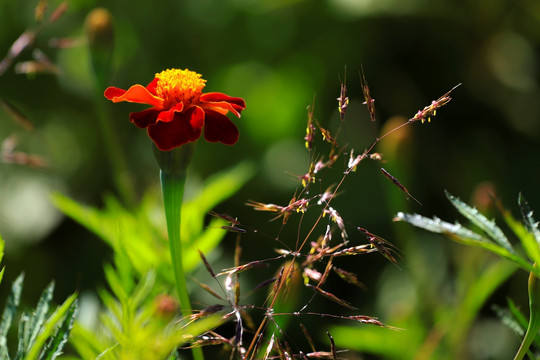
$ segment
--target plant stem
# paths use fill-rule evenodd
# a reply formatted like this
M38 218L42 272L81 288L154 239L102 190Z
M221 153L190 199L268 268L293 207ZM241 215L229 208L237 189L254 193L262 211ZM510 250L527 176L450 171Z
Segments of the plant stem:
M519 350L514 359L515 360L522 360L529 350L530 346L537 334L540 327L540 284L534 272L531 272L529 276L528 288L529 292L529 299L530 315L528 328ZM534 267L535 268L539 267L535 262Z
M182 315L188 317L191 313L191 307L187 285L183 267L182 246L180 233L181 215L181 211L186 175L184 171L182 174L171 174L161 170L161 182L167 226L172 263L176 284L176 288L181 309ZM195 347L191 349L195 360L204 360L203 354L200 348Z

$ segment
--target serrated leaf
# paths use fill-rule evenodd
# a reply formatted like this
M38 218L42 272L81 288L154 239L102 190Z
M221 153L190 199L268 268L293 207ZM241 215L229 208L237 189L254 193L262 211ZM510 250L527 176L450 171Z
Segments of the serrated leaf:
M63 347L67 341L71 330L73 326L76 315L78 310L77 301L74 301L69 308L67 313L65 316L63 321L54 334L50 339L41 355L40 354L39 360L53 360L57 357L62 354Z
M444 234L449 236L452 235L464 240L469 240L481 243L490 244L489 240L483 236L474 232L458 223L452 224L444 221L436 217L432 219L416 214L408 214L399 212L394 219L394 221L404 221L409 223L412 225L432 232Z
M528 325L528 320L526 317L517 305L510 299L508 299L508 308L510 312L519 325L523 330L523 335ZM539 346L540 348L540 337L536 336L534 342L538 348Z
M447 197L455 208L464 216L470 220L473 224L477 226L488 235L491 239L511 253L515 252L512 246L500 228L496 225L494 221L488 219L475 208L470 206L456 197L445 191Z
M31 334L29 323L30 323L30 318L27 313L23 313L20 318L18 332L18 350L16 355L14 359L17 360L24 359L29 345L29 341Z
M7 334L11 326L11 324L16 313L20 300L21 293L24 280L24 274L20 274L17 278L13 283L11 292L7 300L6 306L2 315L2 319L0 323L0 347L7 347Z
M501 322L503 324L513 331L517 336L522 337L525 333L524 328L509 309L500 307L494 304L493 309Z
M35 311L30 320L29 327L31 334L29 341L28 346L31 346L35 341L38 335L42 331L42 327L46 320L47 315L49 310L49 306L53 296L54 288L54 282L51 282L44 291L43 291Z
M460 225L459 223L453 224L443 221L436 217L432 219L416 214L407 214L400 212L395 216L394 221L403 221L432 232L444 234L453 240L467 245L480 247L490 251L517 264L520 267L528 272L533 272L540 277L540 271L532 266L528 260L522 256L509 251L501 246L488 240L487 238L468 229Z
M77 298L77 294L72 294L69 298L65 300L63 304L56 309L53 313L46 321L44 325L42 330L37 337L28 352L28 354L25 360L33 360L37 359L47 340L55 333L55 329L59 323L63 320L70 311L73 304Z
M538 227L538 223L536 221L533 217L533 213L524 197L520 192L518 199L518 203L526 228L528 232L520 236L520 240L524 249L533 262L540 263L540 231Z

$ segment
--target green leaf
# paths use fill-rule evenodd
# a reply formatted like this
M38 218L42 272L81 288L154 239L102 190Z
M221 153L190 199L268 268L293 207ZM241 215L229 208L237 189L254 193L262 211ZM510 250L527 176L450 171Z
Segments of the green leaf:
M38 360L53 360L57 357L62 354L62 350L64 346L68 339L71 329L72 329L77 312L78 307L77 305L77 301L74 301L70 306L66 315L65 316L63 321L54 334L49 340L44 350Z
M4 251L5 243L1 236L0 237L0 262L1 262L3 257ZM2 280L4 272L5 269L3 267L1 271L0 269L0 282L1 284ZM2 359L1 357L0 360Z
M196 242L197 246L184 246L183 250L184 258L184 268L188 273L201 264L200 256L198 252L199 250L204 253L208 253L216 248L227 232L220 227L228 224L224 220L216 218L211 220L207 227L199 236Z
M205 181L201 193L196 197L188 200L183 203L182 212L181 237L184 245L199 244L198 236L201 232L203 228L204 220L205 215L217 205L237 192L254 174L254 166L250 163L244 162L229 169L216 173Z
M416 214L412 215L399 212L394 219L394 221L405 221L415 226L432 232L444 234L450 236L455 236L461 239L466 239L474 242L490 244L490 240L464 227L458 223L453 224L443 221L436 217L432 219Z
M451 329L449 332L449 341L456 346L459 346L459 342L463 341L463 335L467 333L481 308L499 287L515 272L517 268L515 264L510 262L498 259L491 261L475 276L475 280L467 287L457 305L454 314L460 314L453 319Z
M49 306L53 296L54 288L54 282L51 282L44 291L43 291L35 311L30 320L29 328L31 332L31 336L27 345L29 346L34 343L38 335L42 331L42 327L46 320L47 315L49 310Z
M28 352L28 354L25 360L33 360L37 359L46 342L49 337L54 335L56 326L65 318L67 314L71 313L73 304L76 300L78 294L72 294L69 298L65 300L63 304L55 310L53 314L48 318L42 330L37 337Z
M0 360L10 360L10 359L7 347L4 345L0 345Z
M521 193L520 193L518 198L518 202L522 215L525 220L525 224L527 225L527 229L533 234L537 242L540 244L540 231L538 227L538 224L533 217L533 212L530 208L527 202Z
M528 320L516 304L510 299L506 300L508 301L509 310L520 326L522 330L521 336L522 335L523 335L528 324Z
M527 230L528 231L519 235L520 240L524 249L533 262L540 264L540 231L538 228L538 224L533 217L533 211L529 208L528 204L520 192L518 199L518 204L520 208L521 212Z
M23 313L20 318L18 332L18 350L14 360L24 359L26 355L27 350L29 346L29 340L31 336L30 326L29 325L31 320L29 314Z
M112 266L108 264L104 266L104 270L105 276L110 287L114 295L120 300L124 300L128 298L127 291L122 284L122 283L118 277L117 274Z
M493 309L500 320L502 324L503 324L513 331L517 335L520 337L524 336L525 332L524 328L509 309L505 308L495 305L493 305Z
M116 348L120 344L116 344L108 348L98 355L95 360L99 360L103 358L107 355L109 355L110 351Z
M530 316L527 330L517 354L513 360L521 360L526 355L540 328L540 280L532 271L529 276L528 286L529 294L529 300ZM538 268L535 263L535 268Z
M446 196L461 214L467 218L474 224L487 234L491 239L511 253L514 253L514 250L507 238L499 227L495 223L493 220L489 220L476 209L463 202L446 191L445 192Z
M417 214L407 214L400 212L395 216L394 221L404 221L418 227L432 232L444 234L453 240L467 245L479 247L490 251L517 264L520 267L528 272L533 272L540 276L540 271L532 266L530 262L521 255L511 252L501 246L490 241L485 237L470 230L460 225L459 223L453 224L443 221L435 217L433 219L427 218Z
M75 322L70 334L70 339L69 343L76 351L81 359L95 359L99 354L105 346L99 337L103 336L104 331L100 331L95 329L88 329L82 326L79 322Z
M17 278L13 283L11 292L8 298L6 306L2 315L2 319L0 323L0 347L7 347L7 334L11 326L11 324L16 313L20 300L24 278L24 274L20 274Z
M151 292L155 284L156 276L154 271L149 271L137 285L134 290L130 297L130 299L134 307L138 307L143 305L143 304L147 299Z

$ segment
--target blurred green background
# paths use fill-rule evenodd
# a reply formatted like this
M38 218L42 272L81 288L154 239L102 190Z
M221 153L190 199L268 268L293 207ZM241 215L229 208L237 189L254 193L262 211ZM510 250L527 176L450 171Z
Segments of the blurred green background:
M22 271L26 273L25 297L33 300L51 279L55 279L59 299L77 290L84 291L103 285L102 265L110 259L109 249L85 229L63 217L49 202L50 191L60 191L88 204L100 206L105 195L116 192L109 159L98 124L99 106L110 112L117 143L123 148L136 195L141 196L149 186L158 186L158 173L146 134L129 123L127 113L142 108L132 104L113 105L96 95L83 22L89 12L97 6L104 6L114 15L115 39L112 69L107 84L125 88L136 83L147 84L157 72L169 68L190 68L208 80L206 89L244 98L248 107L237 122L242 137L234 147L199 142L189 176L199 180L248 158L257 164L257 174L243 190L216 210L238 217L242 223L275 236L280 229L280 221L269 223L270 215L257 213L244 205L248 199L286 205L299 184L295 176L307 172L310 157L304 146L307 106L314 101L314 114L322 126L334 132L340 124L337 106L341 79L346 79L350 102L344 131L337 140L354 148L357 153L368 147L386 124L397 119L405 120L459 83L463 84L452 93L453 101L438 112L429 124L414 124L379 145L387 163L382 165L399 179L423 205L410 202L379 172L380 163L362 163L355 174L348 177L334 206L349 224L364 227L395 244L401 251L400 268L389 265L382 256L361 256L343 266L357 273L369 290L352 293L335 288L368 315L392 320L392 312L424 311L431 314L438 295L450 301L459 283L454 275L464 258L478 255L441 237L430 235L391 222L397 211L411 211L452 221L457 217L444 197L443 190L481 206L482 195L490 188L512 210L521 190L533 208L540 209L538 153L540 146L540 110L538 76L540 41L540 2L524 0L455 1L341 0L195 0L151 2L72 0L61 18L38 33L33 47L23 52L0 78L0 97L18 109L34 127L31 132L16 122L6 108L0 108L0 141L17 138L16 150L44 158L48 164L44 169L0 161L0 233L6 241L6 276L0 294L6 294L6 285ZM504 305L507 295L526 308L526 274L517 273L488 301L471 333L484 334L465 348L471 359L505 359L517 348L517 338L498 323L488 304ZM0 5L0 57L4 56L18 37L34 25L35 0L1 0ZM263 236L244 242L244 261L272 256L276 243ZM55 73L21 74L17 63L32 60L38 47L55 65ZM362 66L375 101L377 120L373 125L364 106L360 81ZM292 223L280 234L280 240L294 244L298 229ZM480 340L484 336L501 338L502 348L494 350ZM71 39L72 47L56 48L54 39ZM233 253L233 241L224 241L225 253ZM352 241L365 241L352 227ZM61 2L50 1L47 15ZM343 164L331 174L338 181ZM426 328L437 320L427 315Z

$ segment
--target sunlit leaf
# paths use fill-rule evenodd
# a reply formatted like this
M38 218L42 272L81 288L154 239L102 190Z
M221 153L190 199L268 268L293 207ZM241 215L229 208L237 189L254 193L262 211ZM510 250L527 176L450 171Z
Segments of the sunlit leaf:
M533 212L530 208L527 201L525 199L521 193L518 198L518 204L520 208L521 212L527 230L528 231L519 238L522 244L524 249L533 262L540 263L540 231L538 227L538 223L536 221L533 217Z
M449 193L445 192L447 197L460 213L481 229L483 231L498 244L504 248L510 253L514 253L514 250L507 238L499 227L495 223L493 220L489 220L476 209L470 206L459 199L453 196Z
M395 216L394 221L404 221L420 228L436 233L440 233L449 237L453 240L467 245L479 247L490 251L515 263L520 267L528 272L532 271L536 274L540 276L540 271L534 268L530 262L521 255L511 252L495 243L490 241L489 239L466 228L457 223L453 224L443 221L436 217L432 219L416 214L413 215L400 212Z

